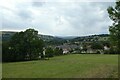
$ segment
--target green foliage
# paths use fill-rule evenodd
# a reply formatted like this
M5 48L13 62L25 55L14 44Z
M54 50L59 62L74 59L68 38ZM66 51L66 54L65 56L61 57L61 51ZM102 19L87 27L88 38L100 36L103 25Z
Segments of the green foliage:
M108 50L104 51L104 54L118 54L117 50L114 48L110 48L110 50Z
M33 29L27 29L26 31L22 32L18 32L12 36L11 40L10 41L9 43L8 41L8 45L5 43L3 43L3 62L4 60L4 59L8 61L18 61L29 60L38 59L39 55L40 52L41 54L43 50L42 50L44 45L43 41L38 37L38 31L37 31ZM8 57L12 57L13 58L8 58L4 57L7 55ZM8 50L7 51L7 52L4 51Z
M59 54L62 55L63 55L63 50L61 49L59 49Z
M92 42L91 48L94 49L103 49L105 47L101 44L103 43L98 42L94 42L93 44Z
M110 19L113 21L113 25L109 27L111 28L109 28L110 34L110 38L113 46L116 46L118 53L120 50L120 1L116 2L116 3L115 7L109 7L107 10L109 14Z
M10 52L9 48L10 50L9 46L9 42L2 42L2 61L12 60L12 56L11 58L12 54L11 56Z
M92 35L88 36L78 37L75 38L70 40L72 43L77 42L90 42L99 41L97 42L102 41L108 41L108 39L109 35L107 34L101 34L97 35Z
M49 57L47 58L52 57L54 56L54 54L53 49L51 48L47 48L45 52L45 57Z
M82 52L83 51L87 52L87 45L85 43L83 46Z
M55 56L63 55L63 50L59 48L51 49L53 48L49 47L47 49L46 47L45 53L45 57L49 57L47 58Z
M63 50L59 48L55 48L54 51L54 55L57 55L58 56L63 54Z
M59 38L55 38L49 41L46 41L46 45L60 45L66 42L66 40Z

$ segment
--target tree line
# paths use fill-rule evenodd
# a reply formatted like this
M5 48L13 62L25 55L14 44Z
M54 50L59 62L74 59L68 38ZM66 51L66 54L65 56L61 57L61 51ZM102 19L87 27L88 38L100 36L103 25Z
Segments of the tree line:
M38 31L37 31L33 29L27 29L27 30L23 32L23 31L15 33L11 38L9 41L3 41L2 44L2 61L5 62L23 61L29 60L44 59L46 57L53 57L55 55L62 55L62 49L56 48L54 50L51 48L50 47L46 48L45 52L45 56L43 53L43 50L45 46L45 42L40 38L38 36Z

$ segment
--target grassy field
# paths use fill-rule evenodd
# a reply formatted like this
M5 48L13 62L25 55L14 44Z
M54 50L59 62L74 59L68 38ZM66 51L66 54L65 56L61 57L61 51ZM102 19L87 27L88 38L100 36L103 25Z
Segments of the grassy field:
M2 74L3 78L109 78L113 77L117 78L118 76L118 55L111 55L89 54L73 54L69 55L61 56L54 57L49 60L41 60L33 61L21 62L7 63L3 63L2 66L3 73Z

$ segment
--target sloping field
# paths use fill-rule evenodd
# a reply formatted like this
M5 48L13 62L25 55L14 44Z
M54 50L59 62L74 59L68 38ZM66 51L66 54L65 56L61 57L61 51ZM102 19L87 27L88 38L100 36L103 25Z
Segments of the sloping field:
M59 56L55 57L49 59L51 60L41 60L33 61L21 62L7 63L3 63L2 68L3 72L2 74L3 78L109 78L113 77L117 78L118 76L118 55L111 55L91 54L72 54L70 55Z

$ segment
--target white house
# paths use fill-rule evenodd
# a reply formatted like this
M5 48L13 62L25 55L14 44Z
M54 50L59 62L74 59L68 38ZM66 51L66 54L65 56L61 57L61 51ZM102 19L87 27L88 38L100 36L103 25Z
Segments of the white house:
M106 51L110 50L110 48L106 46L104 46L104 50L108 50Z
M63 49L63 54L65 54L69 53L69 50L65 49Z

